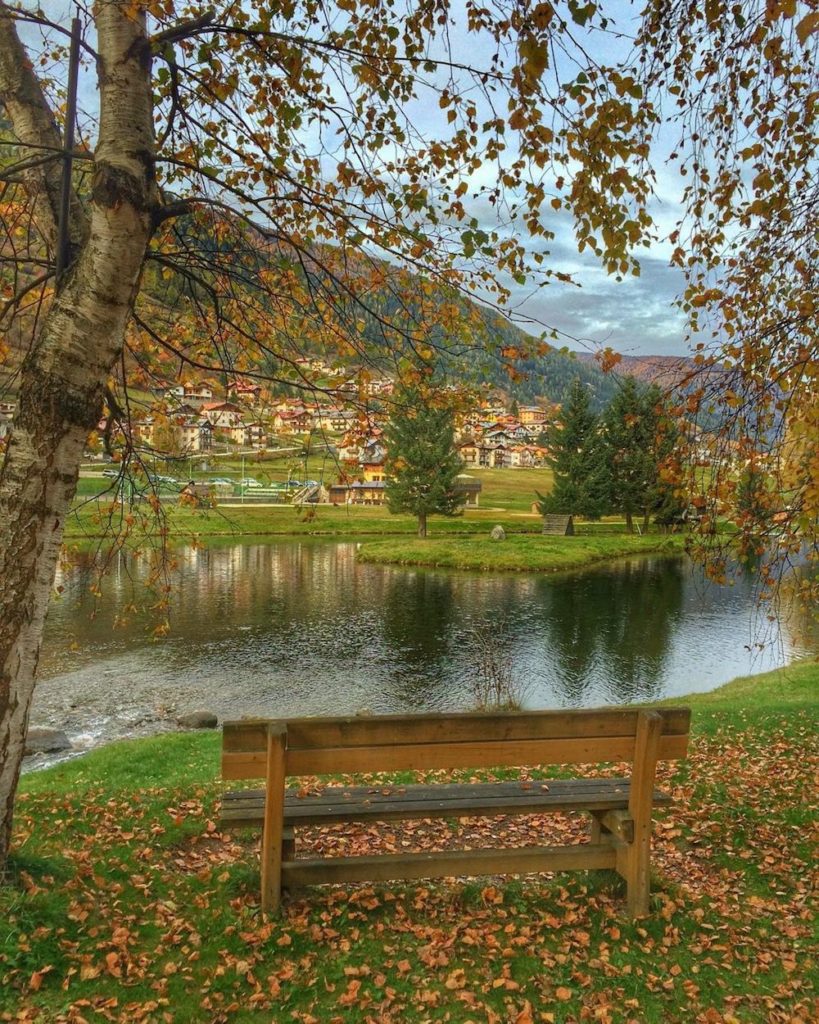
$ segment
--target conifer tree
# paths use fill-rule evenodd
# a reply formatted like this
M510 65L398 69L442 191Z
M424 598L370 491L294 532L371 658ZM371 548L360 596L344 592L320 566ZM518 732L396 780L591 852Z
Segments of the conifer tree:
M647 527L651 513L658 512L667 520L674 517L678 504L672 481L668 478L666 469L677 442L676 428L668 413L661 391L656 385L642 387L632 378L626 378L604 413L602 433L611 474L611 491L612 507L624 515L628 532L633 532L635 515L643 515L643 526Z
M568 400L555 421L547 431L547 445L550 450L547 462L553 470L554 480L552 492L547 496L538 495L538 507L541 514L557 513L582 515L587 518L598 518L606 511L609 487L609 477L599 433L599 418L591 411L589 391L579 378L574 378Z
M646 434L647 425L643 397L634 379L627 376L606 409L603 418L603 434L611 476L611 492L613 508L625 517L627 530L630 534L634 528L634 516L645 510L652 478L653 461L650 442Z
M669 410L668 402L657 387L652 387L647 396L647 402L653 402L654 428L653 432L655 471L649 499L650 508L656 524L665 528L678 526L684 522L684 515L687 503L680 481L682 473L678 454L681 442L680 432L676 422Z
M427 536L427 518L431 515L457 516L466 497L457 490L457 477L462 469L462 463L454 447L454 414L451 408L438 405L420 390L408 390L399 398L385 433L387 455L385 467L387 480L386 499L390 513L410 513L418 518L418 537Z

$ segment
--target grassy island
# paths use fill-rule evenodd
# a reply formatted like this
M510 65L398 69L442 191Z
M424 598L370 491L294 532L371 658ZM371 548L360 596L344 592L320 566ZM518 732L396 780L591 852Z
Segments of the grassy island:
M196 1024L203 1022L394 1022L577 1022L685 1024L816 1020L816 906L811 893L817 802L812 766L819 756L819 666L804 664L735 682L713 693L675 700L694 708L694 735L689 759L663 768L660 784L673 790L676 805L660 814L654 833L653 916L635 923L623 920L620 881L606 873L318 888L292 896L277 919L263 920L258 911L258 837L219 834L218 734L185 733L111 745L72 762L26 776L21 785L11 874L0 891L0 1020ZM299 849L427 848L488 841L480 822L441 822L308 831ZM504 828L493 822L490 842L548 842L542 819L520 819ZM549 817L548 827L581 834L582 822Z
M372 563L502 571L524 571L555 572L581 568L597 562L650 553L677 554L683 551L683 537L676 535L582 535L571 537L561 537L537 535L512 535L501 541L494 541L485 533L479 536L449 536L426 538L399 538L365 543L359 553L359 560Z

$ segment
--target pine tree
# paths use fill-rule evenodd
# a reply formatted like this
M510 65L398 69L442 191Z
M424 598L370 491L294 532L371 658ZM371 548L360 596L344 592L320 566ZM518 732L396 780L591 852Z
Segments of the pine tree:
M673 528L683 523L687 501L679 484L681 473L677 452L680 442L680 434L677 424L668 407L668 403L657 387L650 389L649 401L654 397L654 456L656 469L649 497L650 508L656 524L665 528Z
M567 401L556 420L547 431L546 443L551 452L546 461L553 471L554 479L552 492L546 498L538 493L540 514L558 513L579 515L592 519L599 518L606 510L608 501L609 477L599 433L599 419L591 410L588 389L579 378L574 378Z
M642 396L634 378L626 377L605 411L603 418L603 433L611 474L613 507L625 517L627 532L633 532L635 515L644 510L651 481L651 465L650 448L644 432L644 408Z
M632 378L625 378L619 390L608 406L603 417L603 436L611 471L612 506L624 515L628 531L633 532L635 515L643 515L643 526L647 527L651 513L656 512L666 521L673 519L677 512L678 501L672 482L666 478L666 468L677 442L677 432L659 388L655 385L643 388Z
M387 454L385 468L387 480L386 499L390 513L410 513L418 518L418 537L427 537L427 516L434 515L454 516L459 514L465 498L457 489L457 477L463 468L454 446L454 414L450 408L435 405L430 396L418 390L405 392L398 400L395 410L385 431Z

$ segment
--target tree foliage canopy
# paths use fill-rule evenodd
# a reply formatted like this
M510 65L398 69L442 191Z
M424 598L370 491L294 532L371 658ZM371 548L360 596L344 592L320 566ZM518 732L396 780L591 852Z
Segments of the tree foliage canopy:
M8 847L13 799L51 582L86 440L104 409L123 443L129 442L129 400L120 387L130 373L146 384L170 370L265 372L293 387L321 388L298 357L317 350L340 364L390 360L411 383L440 346L462 354L481 335L482 317L465 318L460 297L467 292L508 310L513 286L568 277L548 262L558 214L571 223L577 243L617 276L638 271L634 249L651 238L652 138L676 129L687 217L672 234L675 261L689 277L684 301L706 373L688 401L691 419L716 398L732 412L727 437L739 452L709 475L718 513L736 510L736 464L755 460L774 476L784 509L763 508L767 533L776 524L785 556L817 540L819 423L817 336L817 17L813 5L792 0L649 1L630 54L623 52L622 31L596 0L452 5L445 1L320 2L99 0L81 13L82 99L59 261L67 25L43 8L0 1L0 101L5 109L0 202L2 260L0 326L25 357L13 369L20 402L0 471L0 865ZM753 514L742 511L740 538L749 550L764 543ZM517 346L502 358L527 357Z
M7 120L2 157L2 323L25 357L13 367L19 406L0 470L0 865L8 848L12 806L50 589L86 439L105 411L111 436L133 453L129 396L121 388L130 375L146 386L185 367L199 373L265 373L295 387L321 388L299 357L314 352L339 365L393 362L397 375L412 378L445 341L448 351L481 336L458 300L466 291L503 307L514 283L560 276L545 259L555 209L568 210L580 243L593 249L610 271L623 274L635 265L629 250L647 227L648 179L642 142L650 117L638 91L615 69L601 69L593 81L582 72L589 35L609 31L595 4L504 3L491 7L410 0L409 4L256 0L177 4L170 0L99 0L79 13L81 101L68 190L63 193L65 90L70 26L49 8L0 2L0 97Z
M392 3L326 5L310 0L281 7L259 0L189 4L180 18L173 3L123 2L97 6L83 21L86 98L102 33L115 33L124 18L153 60L143 97L151 124L142 142L155 182L145 200L151 218L142 289L136 303L126 345L134 359L151 373L161 352L201 369L255 369L261 348L273 375L308 386L297 360L309 348L344 360L367 359L374 344L400 360L430 359L434 326L465 339L479 324L463 324L463 308L438 296L465 288L503 304L513 283L532 273L553 276L543 247L552 236L549 202L572 210L578 237L619 273L632 267L628 247L640 234L647 184L634 157L647 113L612 74L565 89L564 62L582 55L569 27L603 30L593 6L570 5L560 17L550 4L467 9L452 40L453 12L449 6L416 1L400 12ZM45 123L23 131L8 87L17 175L5 198L18 205L13 297L25 290L26 304L53 295L51 260L60 161L35 147L58 148L61 138L49 112L61 104L62 81L23 75L15 88L39 88ZM95 122L111 118L102 89L98 106L83 111L72 201L71 264L82 250L98 167ZM50 62L66 59L65 37L43 12L16 13L5 4L2 26L10 56L16 22L34 23L48 35ZM26 226L24 209L46 191L49 210L38 200L34 232ZM406 268L423 275L409 303ZM498 226L476 212L497 209Z
M554 484L550 495L537 495L540 514L575 514L594 519L606 514L622 514L631 532L635 515L641 514L646 525L652 513L660 525L671 525L680 521L682 511L679 481L679 436L668 401L656 386L645 386L628 377L623 381L599 417L592 410L588 386L578 378L574 382L568 401L547 433L546 443L550 451L548 462L554 473Z
M819 16L814 3L786 0L668 4L654 0L647 6L636 46L642 65L641 80L659 118L677 136L676 162L684 181L684 217L671 236L674 261L688 281L681 303L689 318L691 340L699 365L682 391L692 452L703 450L702 425L717 410L722 426L712 439L707 473L694 457L687 485L702 509L703 551L714 552L714 518L727 516L740 527L724 556L709 561L717 576L723 575L731 555L760 557L765 582L773 584L790 561L808 549L816 556L819 537L819 342L816 312L819 296L819 181L817 177L819 77ZM771 482L750 505L743 496L748 467L761 469Z
M674 495L678 471L676 455L677 432L660 390L655 386L641 387L631 378L626 378L604 413L602 425L602 441L609 474L609 510L625 516L628 531L632 531L634 515L642 515L646 526L652 512L661 511L664 519L672 517L676 506Z

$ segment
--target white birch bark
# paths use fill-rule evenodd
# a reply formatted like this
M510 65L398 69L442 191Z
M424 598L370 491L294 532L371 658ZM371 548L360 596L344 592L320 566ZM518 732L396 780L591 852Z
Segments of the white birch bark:
M132 310L151 227L151 211L156 201L150 55L145 20L127 0L99 0L94 8L99 58L100 125L87 230L78 202L73 204L72 240L82 239L74 262L65 275L22 369L19 406L0 472L0 871L9 852L14 802L43 631L66 518L74 495L84 445L101 414L103 389L122 348L126 323ZM30 65L20 65L21 48L9 12L0 7L0 95L19 141L42 145L45 136L60 139ZM44 221L55 210L49 170L30 181Z

